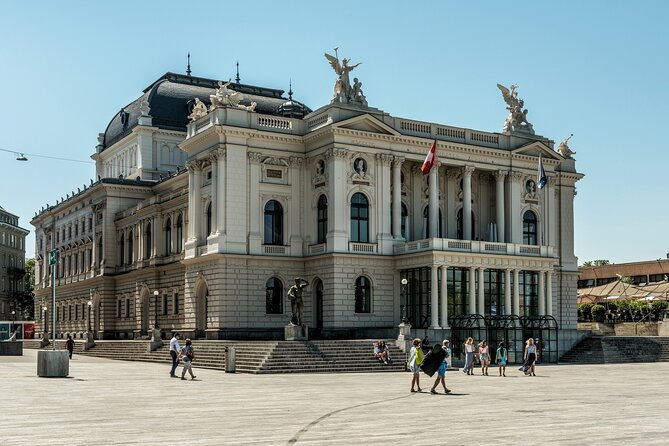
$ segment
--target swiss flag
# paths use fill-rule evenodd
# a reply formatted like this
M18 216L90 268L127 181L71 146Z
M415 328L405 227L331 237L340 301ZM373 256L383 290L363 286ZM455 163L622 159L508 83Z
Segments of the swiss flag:
M432 145L421 168L422 172L425 174L429 174L430 170L437 165L436 146L436 139Z

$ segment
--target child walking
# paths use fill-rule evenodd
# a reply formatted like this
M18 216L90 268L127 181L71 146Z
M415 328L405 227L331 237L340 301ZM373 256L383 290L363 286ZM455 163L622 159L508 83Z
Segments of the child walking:
M496 357L497 363L499 367L499 375L505 377L505 371L507 360L507 350L505 347L503 342L499 342L499 347L496 352Z
M445 394L451 393L451 390L446 387L445 382L445 376L447 364L447 360L451 354L451 350L449 346L450 343L449 340L443 340L443 348L446 353L441 365L437 372L438 376L432 387L431 392L433 394L437 394L436 388L441 381Z

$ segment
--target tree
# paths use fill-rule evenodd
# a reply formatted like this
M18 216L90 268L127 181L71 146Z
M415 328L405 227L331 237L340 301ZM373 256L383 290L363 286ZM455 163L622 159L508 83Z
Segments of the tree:
M25 262L24 291L16 295L17 299L17 303L22 312L22 318L25 320L32 320L34 317L34 288L35 266L35 259L27 259Z
M610 265L612 263L608 260L604 259L596 259L598 260L586 261L580 266L583 267L597 267L606 265Z

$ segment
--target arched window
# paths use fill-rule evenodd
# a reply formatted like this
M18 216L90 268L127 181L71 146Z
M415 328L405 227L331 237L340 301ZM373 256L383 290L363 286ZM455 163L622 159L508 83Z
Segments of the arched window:
M424 208L423 214L425 233L425 238L430 238L429 205ZM438 216L438 230L437 237L443 237L442 226L442 214L440 208Z
M355 282L355 313L371 313L371 285L370 281L367 277L363 276L359 276Z
M152 236L151 223L147 223L145 234L145 247L144 258L148 260L151 256L152 252Z
M350 238L352 242L356 242L369 243L369 236L368 231L369 221L368 199L361 193L355 193L351 199Z
M411 238L408 238L408 210L405 204L401 203L401 237L408 241Z
M125 261L125 243L124 234L121 234L119 244L120 249L119 252L119 257L118 264L120 265L124 265Z
M96 261L99 265L101 263L103 258L104 258L103 251L103 245L102 238L101 236L98 240L97 257Z
M206 234L208 235L212 233L212 209L211 202L207 205L206 212Z
M535 213L531 211L526 211L523 216L523 243L527 245L537 245L537 219Z
M264 211L264 244L269 245L283 245L283 209L280 203L275 200L271 200L266 203Z
M317 243L326 243L327 225L327 199L325 195L321 195L318 201L317 212Z
M273 277L268 279L266 283L266 314L283 314L283 287L282 282L277 278Z
M128 256L128 264L132 264L134 260L133 245L133 232L132 230L128 232L127 246Z
M164 239L165 255L171 255L172 251L172 241L171 243L172 235L172 227L171 220L172 219L168 218L165 225L164 232Z
M181 253L183 248L183 218L181 214L180 214L177 219L176 230L176 253Z
M463 227L463 211L461 207L457 214L457 239L464 239ZM474 214L472 210L471 219L471 236L473 240L475 237L475 223Z

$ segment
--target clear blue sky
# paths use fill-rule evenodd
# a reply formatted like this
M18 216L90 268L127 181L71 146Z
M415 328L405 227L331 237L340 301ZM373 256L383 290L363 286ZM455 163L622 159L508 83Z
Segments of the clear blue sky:
M0 19L0 149L90 161L99 134L119 109L138 97L143 89L167 71L185 72L186 52L191 51L193 75L224 79L235 78L235 62L239 59L242 82L287 89L291 77L296 98L315 109L329 102L335 77L322 54L339 46L339 54L362 64L356 71L370 105L397 116L488 131L500 131L507 111L495 83L517 84L536 132L557 141L574 132L570 147L576 151L577 169L587 176L578 183L575 204L575 249L580 261L606 258L616 263L664 257L669 250L666 170L669 163L669 137L663 136L669 117L669 30L669 1L628 2L605 0L543 2L529 1L337 2L184 2L164 1L64 2L40 1L3 3ZM19 216L21 225L29 229L34 212L94 178L94 165L30 157L29 162L17 162L11 153L0 152L0 206ZM34 237L28 239L28 257L32 257Z

